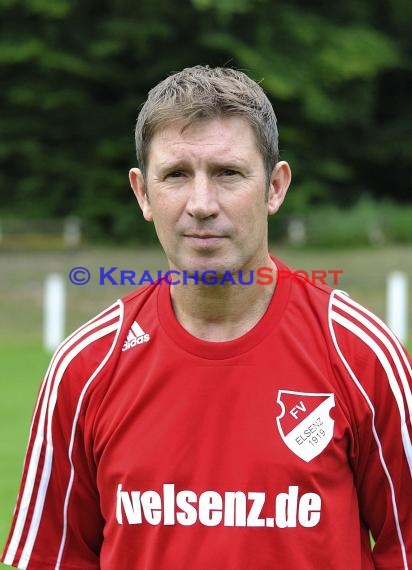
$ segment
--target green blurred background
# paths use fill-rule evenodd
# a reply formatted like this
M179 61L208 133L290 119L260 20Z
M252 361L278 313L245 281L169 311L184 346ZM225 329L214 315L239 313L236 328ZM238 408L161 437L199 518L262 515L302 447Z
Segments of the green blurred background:
M64 274L67 285L67 334L133 287L98 285L98 268L114 266L139 272L166 268L165 260L155 243L154 229L143 221L128 186L127 170L135 164L133 130L138 111L149 89L168 74L194 64L224 65L239 68L261 83L272 101L279 121L281 159L289 160L295 177L283 209L269 222L273 253L297 269L343 269L338 285L385 318L385 291L388 272L401 269L412 279L412 210L410 166L412 157L412 5L410 0L346 0L336 3L319 0L277 0L0 0L0 338L0 543L4 543L17 490L34 399L49 356L42 348L42 300L44 279L50 271ZM77 218L81 227L81 243L69 247L62 237L67 217ZM73 266L85 266L91 270L91 282L81 288L70 284L66 275Z
M293 0L55 0L0 0L0 65L2 84L0 95L0 206L2 223L17 216L44 218L79 215L88 239L152 241L153 235L131 206L126 171L134 164L133 125L148 90L168 74L194 64L227 65L245 70L264 87L272 101L279 120L281 157L291 162L295 183L280 217L309 215L312 207L354 208L363 199L357 219L378 214L385 238L404 242L412 239L411 179L412 73L412 3L408 0L343 0L339 2ZM406 210L397 222L394 210L400 202ZM280 238L282 226L272 223L272 237ZM365 241L365 230L358 229L354 239Z

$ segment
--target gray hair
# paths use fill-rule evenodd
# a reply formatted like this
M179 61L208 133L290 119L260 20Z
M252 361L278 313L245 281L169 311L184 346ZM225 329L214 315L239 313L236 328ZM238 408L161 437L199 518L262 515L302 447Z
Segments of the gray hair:
M157 130L175 121L187 121L187 126L198 120L236 116L245 118L254 130L259 150L262 156L268 179L279 158L277 121L272 105L261 87L241 71L228 68L212 68L199 65L182 70L166 78L149 91L148 98L142 107L137 120L135 132L135 141L138 164L145 178L146 176L150 142Z

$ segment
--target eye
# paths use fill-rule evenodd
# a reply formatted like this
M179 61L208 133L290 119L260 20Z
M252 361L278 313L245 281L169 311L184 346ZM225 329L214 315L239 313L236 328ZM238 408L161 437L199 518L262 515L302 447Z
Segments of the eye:
M237 171L232 169L227 168L229 169L223 169L220 173L221 176L230 177L231 177L241 174Z
M177 170L176 171L172 171L166 174L165 179L170 178L174 179L178 178L183 177L185 176L184 172Z

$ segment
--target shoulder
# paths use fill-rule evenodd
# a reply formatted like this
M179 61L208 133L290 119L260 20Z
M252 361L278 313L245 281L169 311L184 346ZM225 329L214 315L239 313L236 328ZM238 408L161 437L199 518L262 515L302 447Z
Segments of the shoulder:
M386 383L397 394L397 384L403 388L410 381L411 375L410 359L400 341L379 316L355 300L348 293L333 288L309 278L301 272L297 272L281 264L280 269L290 272L291 287L290 304L293 314L300 317L317 337L319 332L326 341L333 368L347 379L348 375L355 386L382 382L382 376L386 378Z
M294 331L298 322L302 324L302 333L312 334L319 338L319 334L327 339L329 335L328 326L328 313L331 299L334 289L305 271L295 269L286 265L276 258L275 262L278 269L277 280L277 286L280 292L286 291L288 317L294 324Z
M150 284L143 286L120 298L118 302L119 302L123 305L126 318L130 311L135 312L147 304L155 303L157 298L157 293L159 286L167 287L164 281L160 280Z
M337 355L355 382L358 376L365 377L368 373L375 378L384 375L393 391L398 393L398 386L405 387L411 380L411 366L410 359L400 341L387 325L374 313L341 291L334 291L330 297L328 315L328 321L331 338Z
M156 286L149 285L135 291L117 300L111 305L88 321L76 330L62 342L53 355L47 374L60 377L70 376L70 385L76 384L79 388L95 377L117 360L116 356L121 350L122 345L133 322L140 309L148 303L155 301Z
M329 299L328 314L329 327L333 341L336 347L347 345L350 343L357 343L373 352L378 359L382 361L384 357L392 356L393 359L398 360L397 355L404 354L404 350L400 342L396 336L380 317L364 306L342 291L333 291Z
M334 367L353 403L353 409L366 410L372 426L370 433L379 434L379 442L384 439L384 434L391 430L396 434L400 433L409 465L412 470L412 450L409 432L410 428L410 411L412 402L412 364L409 356L397 337L382 320L371 311L354 300L348 295L336 291L331 295L329 307L329 326L334 354Z
M89 383L91 378L95 378L98 373L104 368L115 348L121 329L124 316L124 311L122 302L118 300L110 306L78 328L59 345L52 358L45 376L44 385L55 392L65 390L65 395L74 394L78 397Z
M399 342L386 324L371 311L355 300L345 291L335 289L325 283L315 275L299 270L297 271L275 260L279 268L279 279L288 279L291 283L291 291L289 302L307 318L312 315L320 327L324 329L326 336L332 340L335 347L342 343L347 344L353 344L363 347L375 347L377 340L388 346L399 345Z

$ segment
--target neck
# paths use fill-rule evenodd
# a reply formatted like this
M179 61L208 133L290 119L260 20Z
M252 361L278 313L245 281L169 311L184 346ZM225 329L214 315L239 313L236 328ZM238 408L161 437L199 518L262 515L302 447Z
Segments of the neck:
M264 314L271 300L275 287L275 278L269 286L256 283L256 270L253 284L246 285L226 283L222 285L215 285L193 284L171 286L171 300L176 317L180 324L192 335L203 340L219 342L232 340L241 336L254 327ZM269 257L266 266L272 268L274 277L276 273L276 266ZM244 280L248 279L248 272L244 271Z

